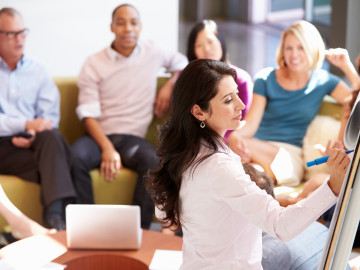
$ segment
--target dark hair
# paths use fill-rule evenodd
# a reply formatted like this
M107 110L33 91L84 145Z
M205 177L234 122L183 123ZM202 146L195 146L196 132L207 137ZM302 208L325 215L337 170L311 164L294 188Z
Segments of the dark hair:
M249 175L251 180L254 181L259 188L266 191L267 193L268 194L275 198L274 191L274 183L272 179L270 178L268 174L262 171L257 170L253 165L246 163L247 164L243 164L243 166L245 173Z
M236 81L236 72L226 64L220 61L200 59L192 62L184 69L175 84L171 100L171 116L167 123L163 125L160 131L160 143L157 151L160 161L158 169L149 173L147 177L146 186L154 202L158 209L164 212L165 216L158 219L166 227L172 227L175 231L181 227L179 195L183 172L194 164L193 170L201 162L218 151L218 147L223 144L222 139L216 132L209 127L200 128L200 121L191 114L192 107L196 104L203 110L211 113L210 100L214 98L218 92L218 85L222 78L227 75L232 76ZM202 145L209 150L207 155L195 161Z
M219 32L217 26L215 22L211 20L204 20L195 24L190 32L188 40L187 49L187 57L189 61L190 62L197 59L196 55L195 54L195 44L198 33L207 27L211 27L213 30L215 35L216 35L220 42L222 50L222 56L220 60L220 61L225 62L227 62L227 54L225 41Z
M122 4L118 6L113 10L112 15L112 21L114 20L114 16L115 16L117 10L123 7L130 7L134 9L137 13L140 19L140 14L138 10L133 5L126 3L124 4Z

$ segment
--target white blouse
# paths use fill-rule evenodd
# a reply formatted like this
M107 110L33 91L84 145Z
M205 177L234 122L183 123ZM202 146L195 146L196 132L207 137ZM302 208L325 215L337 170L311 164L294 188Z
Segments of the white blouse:
M280 206L278 202L256 185L244 171L239 156L236 155L227 147L223 153L217 153L206 159L193 169L193 165L183 175L180 193L181 217L183 224L183 263L180 269L262 269L261 263L262 255L262 241L261 230L267 231L271 235L285 241L292 239L306 228L313 222L325 211L336 202L337 198L328 186L327 181L307 198L295 204L285 208ZM202 147L200 155L204 155L206 148Z

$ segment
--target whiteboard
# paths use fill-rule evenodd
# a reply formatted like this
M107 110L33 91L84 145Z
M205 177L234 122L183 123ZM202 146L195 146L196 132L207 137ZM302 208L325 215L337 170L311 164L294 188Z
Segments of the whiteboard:
M327 241L322 256L321 262L318 269L327 269L338 270L345 269L350 255L360 218L360 174L359 170L360 158L360 151L359 147L360 141L360 95L358 95L356 102L354 106L345 131L344 138L344 144L349 149L355 149L354 154L343 184L338 203L337 203L330 226Z

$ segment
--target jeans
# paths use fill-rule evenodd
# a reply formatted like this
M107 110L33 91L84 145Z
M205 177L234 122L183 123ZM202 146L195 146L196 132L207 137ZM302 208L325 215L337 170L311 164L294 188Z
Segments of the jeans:
M263 234L263 252L262 265L265 270L313 270L317 270L320 262L323 250L324 249L328 233L327 227L318 222L314 222L303 232L293 239L287 242L283 242L264 233ZM346 269L350 269L348 265Z
M141 226L145 229L149 229L151 223L154 209L154 205L150 196L146 191L145 186L145 177L149 169L154 170L158 167L159 161L154 148L147 140L133 135L121 135L116 134L112 135L107 135L120 155L122 164L125 167L136 171L139 175L135 190L133 202L134 205L139 205L141 209ZM77 194L77 203L86 204L91 204L94 202L91 178L89 172L95 168L99 168L101 161L101 150L98 144L89 136L85 135L74 142L71 148L73 157L71 170L74 183Z

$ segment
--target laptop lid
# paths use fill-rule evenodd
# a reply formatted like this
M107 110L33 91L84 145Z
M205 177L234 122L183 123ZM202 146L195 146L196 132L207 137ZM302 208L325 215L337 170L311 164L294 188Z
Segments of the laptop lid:
M119 205L69 204L66 208L66 224L67 246L72 249L127 249L132 250L141 248L142 232L140 222L140 206Z

